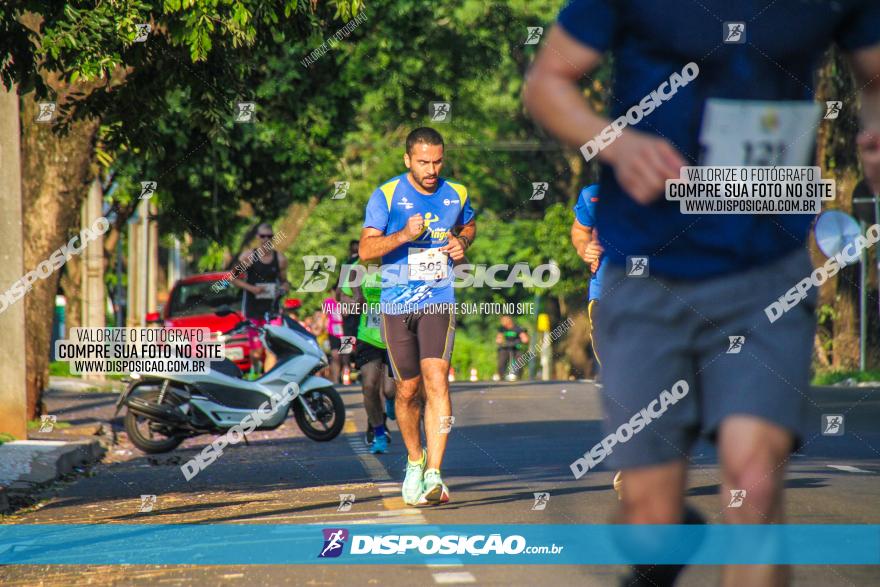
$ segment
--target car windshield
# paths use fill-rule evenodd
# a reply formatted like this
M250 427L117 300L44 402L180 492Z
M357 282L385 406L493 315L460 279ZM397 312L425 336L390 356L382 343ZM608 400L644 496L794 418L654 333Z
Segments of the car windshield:
M185 284L180 284L175 288L169 303L169 318L207 314L213 314L220 306L227 305L236 311L241 312L242 297L238 288L229 286L219 291L215 291L213 287L216 281L204 281Z

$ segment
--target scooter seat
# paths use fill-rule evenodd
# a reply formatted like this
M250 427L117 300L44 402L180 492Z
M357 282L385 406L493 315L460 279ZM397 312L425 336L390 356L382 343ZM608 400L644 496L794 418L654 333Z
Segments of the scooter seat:
M227 358L225 358L221 361L213 361L210 368L225 375L239 379L243 377L243 373L239 367L233 362Z

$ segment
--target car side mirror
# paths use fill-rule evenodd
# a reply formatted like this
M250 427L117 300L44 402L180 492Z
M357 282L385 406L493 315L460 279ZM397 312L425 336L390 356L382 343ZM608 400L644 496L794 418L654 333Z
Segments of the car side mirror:
M224 317L235 314L234 310L227 305L222 305L215 310L215 313L217 316Z

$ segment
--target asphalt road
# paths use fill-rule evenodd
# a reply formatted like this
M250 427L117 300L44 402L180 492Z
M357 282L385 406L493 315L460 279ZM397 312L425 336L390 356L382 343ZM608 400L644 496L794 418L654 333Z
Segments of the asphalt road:
M610 485L613 471L600 468L575 481L568 465L601 438L599 390L590 382L547 382L543 383L466 383L453 385L454 425L443 473L452 493L452 503L430 509L405 507L398 494L406 456L394 423L390 454L369 456L361 440L365 422L360 394L354 387L343 390L349 421L343 434L331 443L315 443L302 436L291 419L276 431L253 433L249 443L228 448L219 460L188 483L179 472L179 462L193 456L210 438L192 439L172 454L149 458L132 448L123 432L105 460L87 475L60 485L36 506L4 519L4 523L261 523L349 525L364 523L449 524L545 523L550 524L596 524L609 522L617 501ZM463 584L498 585L616 585L623 568L611 566L496 566L454 565L439 566L150 566L0 566L0 585L241 585L402 585ZM786 507L790 523L880 523L880 389L813 388L815 433L792 459L787 476ZM719 495L719 472L712 446L700 443L694 452L688 499L712 521L719 521L724 506ZM115 395L95 393L82 394L55 392L48 397L49 412L75 424L110 419ZM794 568L795 585L877 585L880 581L878 567L817 565ZM689 568L678 584L688 586L716 584L719 570L715 567ZM819 434L822 413L845 414L845 435L832 437ZM142 493L157 495L153 512L139 512ZM533 510L535 492L551 493L545 510ZM340 494L356 495L351 511L338 512Z

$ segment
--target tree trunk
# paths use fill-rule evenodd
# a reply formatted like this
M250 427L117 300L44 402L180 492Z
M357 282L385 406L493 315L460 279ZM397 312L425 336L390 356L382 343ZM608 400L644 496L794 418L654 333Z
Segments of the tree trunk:
M33 269L64 243L68 234L78 229L80 222L80 208L93 175L94 143L99 124L97 120L78 121L72 124L69 133L62 137L53 133L51 124L35 123L38 107L33 94L22 96L21 106L22 124L22 176L25 271ZM25 298L27 341L26 353L28 418L35 418L42 412L41 395L48 383L48 362L55 294L58 288L60 273L56 271L44 280L37 280Z
M65 265L60 276L60 288L66 299L65 320L66 330L82 326L81 307L82 295L81 280L82 262L79 256L73 256Z
M859 164L855 142L858 125L857 119L858 105L851 97L857 95L858 89L846 60L838 49L830 49L818 74L817 100L824 106L826 100L844 100L845 110L838 120L820 120L817 145L818 164L822 167L822 177L837 179L836 201L823 204L823 209L834 208L852 213L852 191L858 178ZM858 367L859 344L859 274L857 266L844 269L821 288L819 303L834 308L834 317L832 325L831 364L834 369L850 369ZM814 266L824 263L826 258L813 247Z

